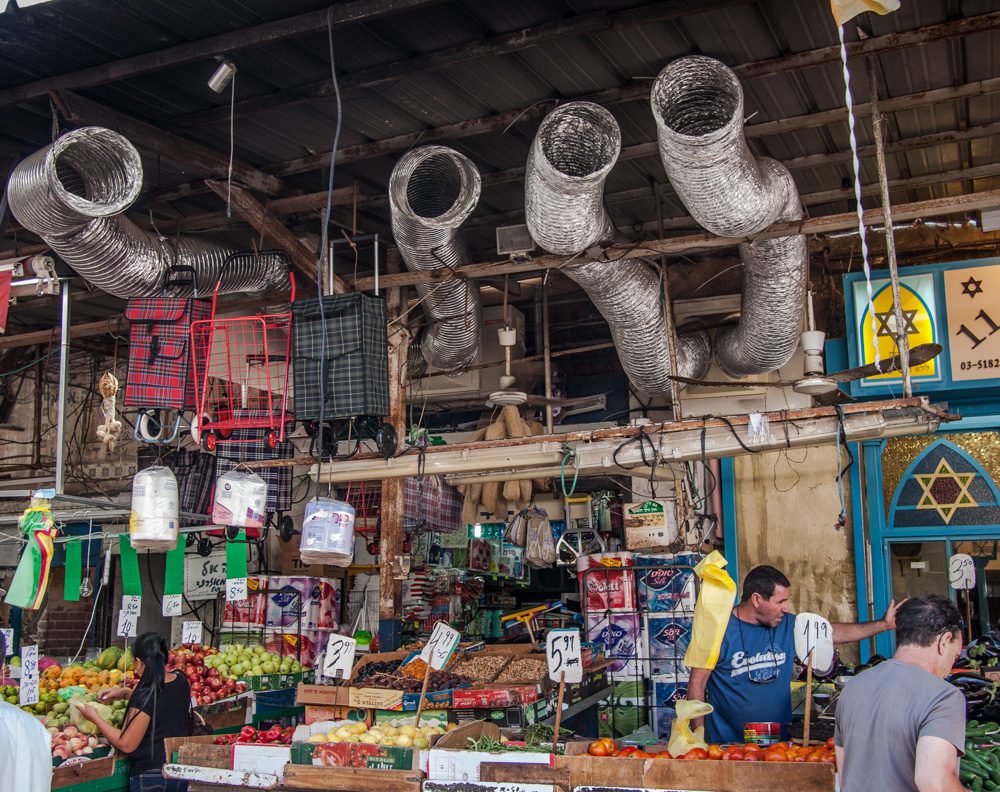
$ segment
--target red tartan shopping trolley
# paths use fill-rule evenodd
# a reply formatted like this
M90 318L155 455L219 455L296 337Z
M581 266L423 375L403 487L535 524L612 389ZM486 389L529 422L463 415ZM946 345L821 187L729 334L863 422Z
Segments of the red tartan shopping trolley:
M263 439L273 448L285 439L286 425L293 421L288 409L289 362L291 358L291 312L221 318L217 315L219 285L217 281L213 294L210 318L193 322L190 331L193 363L196 412L191 425L192 437L211 451L223 442L258 442ZM257 253L243 253L228 257L219 276L234 262L250 257L278 256L288 261L287 255L279 250ZM291 302L295 301L295 282L289 262ZM256 432L233 432L239 429L264 430Z
M170 443L178 436L184 411L194 411L196 404L193 382L190 329L193 322L207 318L212 310L209 302L199 300L194 267L177 265L167 269L161 297L129 298L125 313L130 322L128 375L126 379L125 406L139 409L134 426L134 438L142 442L160 444ZM192 297L167 296L175 289L192 291Z

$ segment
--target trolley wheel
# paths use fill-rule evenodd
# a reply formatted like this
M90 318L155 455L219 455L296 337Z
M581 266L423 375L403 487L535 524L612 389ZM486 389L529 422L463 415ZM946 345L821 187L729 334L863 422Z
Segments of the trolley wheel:
M396 453L398 440L396 431L392 425L384 422L375 432L375 441L379 452L384 458L388 459L394 457Z
M218 443L218 439L213 429L211 430L204 435L205 448L210 451L214 452L216 450Z
M197 544L200 538L200 534L194 533L188 533L185 537L185 547L188 548L192 547Z
M139 418L139 434L145 442L159 442L163 434L164 428L158 411L153 409L146 409L141 412Z
M276 448L277 444L277 434L272 430L268 432L267 438L267 442L268 446L272 449Z
M207 537L203 537L198 541L197 554L203 557L207 557L211 554L213 547L211 540Z
M279 538L286 543L290 542L295 534L294 523L291 517L287 515L280 516L278 523L278 528Z
M237 526L226 526L225 531L225 536L228 541L234 541L238 538L240 530Z

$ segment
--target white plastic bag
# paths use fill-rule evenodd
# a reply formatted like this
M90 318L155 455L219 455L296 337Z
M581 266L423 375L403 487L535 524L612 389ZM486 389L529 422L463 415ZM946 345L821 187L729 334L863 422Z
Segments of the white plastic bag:
M349 566L353 562L355 509L349 504L328 497L315 497L307 503L303 520L300 548L300 556L303 562L309 564L328 564L345 567Z
M179 532L179 505L178 486L173 473L168 467L154 466L137 472L133 480L131 510L129 524L130 541L133 549L159 551L173 549L176 545Z
M529 512L527 516L525 556L525 562L537 568L551 567L556 560L556 546L549 521L544 513L536 512Z
M217 525L230 526L241 528L262 528L265 522L267 495L267 482L252 472L235 469L219 476L216 483L215 496L212 512L212 522Z

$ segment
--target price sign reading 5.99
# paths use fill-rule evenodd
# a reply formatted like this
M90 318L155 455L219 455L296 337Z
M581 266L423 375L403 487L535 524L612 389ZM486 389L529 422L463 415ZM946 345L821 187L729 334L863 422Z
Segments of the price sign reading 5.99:
M546 643L546 654L549 678L556 682L560 682L562 676L565 672L565 681L572 684L582 682L582 661L580 637L579 629L554 629L547 632Z
M444 669L453 653L457 647L460 639L460 633L449 626L444 622L437 622L434 626L431 636L421 652L420 657L431 669L440 670Z

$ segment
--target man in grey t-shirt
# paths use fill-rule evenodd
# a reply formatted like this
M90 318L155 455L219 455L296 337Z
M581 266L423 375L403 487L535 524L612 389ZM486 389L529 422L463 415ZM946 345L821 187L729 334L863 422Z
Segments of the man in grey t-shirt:
M931 595L907 600L896 613L897 650L894 657L848 681L837 704L835 742L841 792L963 792L957 773L959 757L964 753L966 713L962 692L942 679L949 674L962 646L962 620L957 608L947 599Z

